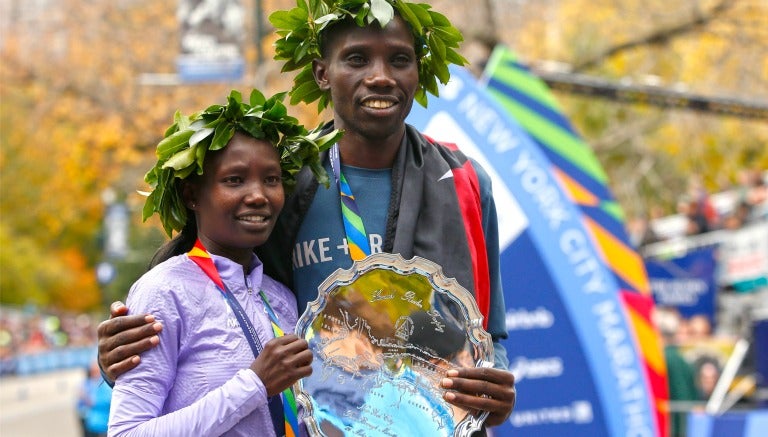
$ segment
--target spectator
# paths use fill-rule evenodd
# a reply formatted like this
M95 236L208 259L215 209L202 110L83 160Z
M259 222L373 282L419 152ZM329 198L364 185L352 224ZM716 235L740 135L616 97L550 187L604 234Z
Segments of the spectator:
M689 181L688 192L688 196L691 200L692 203L695 202L695 212L703 217L706 222L706 229L697 233L703 233L718 228L720 224L720 217L712 202L708 193L707 192L701 179L698 175L693 175Z
M690 334L690 338L693 342L710 340L712 333L712 326L710 320L706 315L701 314L697 314L690 317L688 321L688 325Z
M671 402L680 401L692 401L698 399L698 394L694 380L693 368L684 358L675 343L675 338L682 319L679 313L675 310L656 307L653 314L653 320L661 335L664 348L664 357L667 368L667 379L669 391L669 398ZM671 420L671 437L682 437L686 436L685 421L685 414L673 411L670 416Z
M107 434L109 414L111 405L112 389L109 385L104 382L99 369L98 364L94 361L91 365L88 371L88 375L84 381L78 401L78 412L80 416L84 437L105 437Z
M680 316L677 322L676 329L674 335L674 340L675 344L680 345L686 345L690 343L691 339L691 330L690 325L688 320Z
M765 179L759 172L755 172L753 176L750 184L745 194L745 198L746 202L749 206L750 212L748 219L749 221L768 220L768 186L766 183Z
M643 246L661 241L661 239L655 232L651 226L648 217L640 216L628 221L627 228L630 239L635 248L639 248Z
M700 400L708 400L711 396L722 372L722 369L719 361L715 358L708 355L704 355L696 360L694 364L696 385Z
M694 198L685 195L678 204L678 212L686 217L688 221L685 233L687 235L696 235L705 233L710 231L709 222L701 207L700 201Z
M743 200L736 205L736 207L725 218L723 222L723 229L736 230L744 226L749 221L751 214L751 207L749 203Z

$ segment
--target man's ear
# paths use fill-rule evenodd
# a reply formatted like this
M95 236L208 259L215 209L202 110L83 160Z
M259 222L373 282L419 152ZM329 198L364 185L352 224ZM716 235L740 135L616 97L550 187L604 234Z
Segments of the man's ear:
M198 207L196 185L187 180L183 180L180 187L182 199L186 207L194 211Z
M317 58L312 61L312 65L313 75L316 82L319 88L323 91L328 91L330 87L329 82L327 78L327 66L324 60L320 58Z

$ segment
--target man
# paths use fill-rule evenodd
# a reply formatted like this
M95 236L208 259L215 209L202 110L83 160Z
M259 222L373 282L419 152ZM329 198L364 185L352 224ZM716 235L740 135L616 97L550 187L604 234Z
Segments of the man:
M327 189L314 180L308 170L299 175L295 193L288 200L271 240L258 251L270 275L288 284L296 293L300 311L317 296L317 286L337 268L350 268L354 257L379 252L399 253L407 259L417 255L442 265L444 273L474 293L494 341L495 368L465 368L451 371L443 382L446 400L463 408L488 411L487 426L499 425L509 417L515 402L514 377L507 369L508 360L499 340L506 337L503 296L500 285L497 222L489 179L479 165L428 139L404 122L415 99L426 104L426 92L436 92L436 78L447 82L447 64L465 62L453 51L461 37L445 18L421 5L373 0L359 7L343 10L337 2L310 2L290 11L281 11L270 17L282 38L276 43L278 59L288 60L283 70L302 69L295 81L291 102L320 100L320 109L330 103L333 109L333 127L345 131L338 148L323 159L334 181ZM161 328L150 315L114 317L99 326L100 362L109 379L138 365L140 353L158 343L155 334ZM340 204L340 189L344 185L351 187L364 228L360 245L353 244L354 237L345 232ZM457 194L460 181L473 185L477 216L474 221ZM113 304L113 315L127 314L126 307Z

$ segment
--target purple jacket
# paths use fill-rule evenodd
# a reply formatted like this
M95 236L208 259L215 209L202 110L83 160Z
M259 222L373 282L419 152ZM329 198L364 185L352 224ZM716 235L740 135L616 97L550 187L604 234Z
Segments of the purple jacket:
M184 254L163 262L145 274L133 286L126 302L133 314L152 313L163 325L158 346L141 355L141 361L137 368L120 376L115 383L109 422L109 436L216 436L220 435L235 436L274 436L264 384L249 367L254 357L242 329L222 294L200 268ZM294 332L297 316L296 301L292 292L283 285L263 274L262 262L254 255L248 281L254 292L248 294L242 266L226 258L212 255L223 281L235 296L253 323L262 345L273 338L270 322L258 293L259 288L264 290L286 333Z

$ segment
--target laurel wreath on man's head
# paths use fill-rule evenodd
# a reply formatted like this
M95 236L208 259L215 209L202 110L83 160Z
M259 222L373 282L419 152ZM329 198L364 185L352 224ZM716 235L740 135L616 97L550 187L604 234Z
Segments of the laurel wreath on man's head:
M202 175L206 152L223 149L238 130L258 139L262 139L274 145L278 150L282 172L282 181L287 194L295 187L295 175L305 166L309 166L316 178L328 187L329 179L318 155L339 140L342 133L338 129L321 136L319 128L310 132L294 118L287 114L287 109L282 102L286 93L279 93L267 99L260 91L253 89L248 102L243 102L241 93L233 89L230 94L226 105L213 105L202 111L185 117L178 110L174 116L174 122L166 131L164 137L157 146L156 153L158 160L154 167L146 174L144 179L152 189L148 194L142 214L144 222L156 212L159 216L163 227L168 236L172 236L173 231L181 231L187 220L187 212L177 183L193 174Z
M414 36L416 54L419 60L419 86L414 99L423 106L427 107L427 92L438 96L438 80L445 85L450 78L448 65L453 64L462 66L468 63L456 50L463 37L444 15L431 10L431 5L412 3L401 0L297 0L297 7L290 10L277 11L270 15L269 20L275 27L279 38L275 43L275 59L285 61L282 72L299 70L290 93L290 104L301 102L310 103L319 100L317 110L321 111L331 103L329 92L321 90L313 78L312 61L321 57L319 41L323 31L341 20L350 19L363 28L376 22L383 28L398 14L410 27Z

